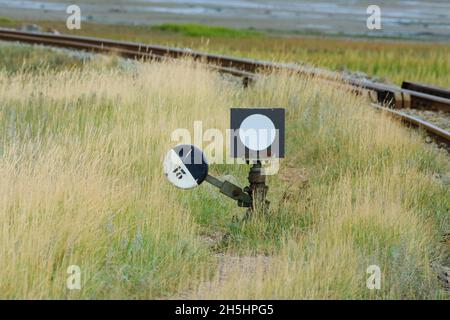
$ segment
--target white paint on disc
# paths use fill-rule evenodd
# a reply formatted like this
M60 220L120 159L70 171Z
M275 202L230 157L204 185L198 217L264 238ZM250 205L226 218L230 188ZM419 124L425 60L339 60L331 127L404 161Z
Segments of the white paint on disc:
M164 160L164 173L169 181L174 185L179 188L184 189L190 189L194 188L198 186L198 184L192 175L186 167L182 160L172 148L167 154Z
M273 144L276 136L276 131L275 126L271 119L265 115L259 114L252 114L243 120L239 129L239 136L242 142L248 149L256 151L261 151L266 149Z

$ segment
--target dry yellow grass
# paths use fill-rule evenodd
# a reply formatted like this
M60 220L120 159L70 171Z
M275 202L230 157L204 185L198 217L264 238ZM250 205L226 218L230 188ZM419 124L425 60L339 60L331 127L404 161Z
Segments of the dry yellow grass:
M439 238L448 227L449 191L435 175L446 173L446 158L424 145L420 136L371 109L365 97L358 97L315 79L276 75L265 76L251 88L246 89L188 61L135 65L130 68L107 68L109 58L95 60L81 70L7 73L0 70L0 128L2 135L0 166L0 298L166 298L190 289L194 298L199 287L204 298L442 298L442 293L429 264L440 257ZM175 144L169 137L175 128L192 129L194 120L203 120L203 128L226 129L230 108L237 106L286 107L288 127L287 157L282 163L282 170L300 170L309 180L301 184L274 176L269 178L271 211L268 216L256 216L245 223L229 224L233 215L241 216L243 211L204 184L196 191L183 192L175 189L163 178L161 163L166 151ZM228 242L217 242L219 250L231 255L270 255L269 273L262 264L253 274L239 270L229 279L215 280L216 260L214 251L207 246L203 237L228 232ZM373 292L366 288L366 268L371 264L379 264L383 273L382 290ZM82 272L82 290L69 291L66 287L68 265L80 265ZM247 166L212 166L213 174L231 174L243 183ZM202 289L205 282L213 283L207 291Z

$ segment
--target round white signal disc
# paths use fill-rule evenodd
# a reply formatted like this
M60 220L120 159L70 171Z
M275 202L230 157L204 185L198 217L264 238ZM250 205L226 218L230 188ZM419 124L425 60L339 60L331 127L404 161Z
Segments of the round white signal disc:
M271 146L274 141L276 137L276 131L275 126L271 119L265 115L259 114L253 114L244 119L241 124L239 128L239 137L241 141L247 148L252 150L259 151L264 150Z
M164 167L164 173L169 181L170 182L177 187L183 189L191 189L196 187L204 181L208 173L208 165L205 156L201 150L192 145L179 145L170 150L165 157L163 165Z

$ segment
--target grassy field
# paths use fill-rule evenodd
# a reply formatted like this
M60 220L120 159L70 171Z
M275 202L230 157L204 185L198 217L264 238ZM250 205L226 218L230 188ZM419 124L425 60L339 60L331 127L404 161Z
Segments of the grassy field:
M183 297L224 298L262 298L419 299L446 298L437 281L431 263L445 258L440 237L449 229L450 191L439 177L448 172L448 158L423 143L423 137L371 109L365 97L358 97L316 79L276 74L266 76L247 89L191 62L130 64L113 57L101 57L79 60L41 48L0 46L0 170L2 177L0 184L0 298L113 298L136 299ZM287 111L287 156L278 175L269 177L271 209L267 215L257 214L245 222L233 222L245 212L206 184L193 191L178 191L166 181L162 171L162 160L167 150L177 142L170 141L170 133L177 128L193 129L194 120L203 121L203 128L226 130L231 106L283 106ZM211 165L212 175L232 177L244 186L248 168L244 165ZM67 269L71 264L80 266L82 273L81 291L66 289ZM368 265L379 265L382 271L382 290L367 290ZM224 277L217 275L221 265L229 261L234 272ZM252 262L253 272L232 261L235 256ZM41 55L50 61L48 65L41 63Z
M168 24L160 26L119 26L87 23L83 23L82 30L68 31L62 22L54 22L36 21L45 29L54 28L63 33L68 33L91 36L181 47L188 47L204 51L244 57L276 61L293 62L312 65L338 71L356 72L361 71L378 80L390 82L399 85L405 80L434 84L445 87L450 87L450 43L443 44L424 42L417 42L394 39L387 40L375 39L345 38L297 35L285 36L274 34L258 32L254 30L242 30L191 24L186 25L178 24ZM7 19L0 19L0 26L20 26L23 22Z

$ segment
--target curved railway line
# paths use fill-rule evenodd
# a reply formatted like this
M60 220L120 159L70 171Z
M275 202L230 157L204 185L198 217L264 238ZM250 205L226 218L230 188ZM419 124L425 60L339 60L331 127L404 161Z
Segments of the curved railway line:
M450 112L450 90L427 85L405 82L399 87L357 79L349 77L335 76L315 70L284 64L224 56L193 51L189 49L182 49L111 40L46 33L34 33L0 28L0 40L36 44L102 53L114 53L121 56L134 59L159 60L166 58L178 58L189 57L221 72L242 78L243 84L247 85L261 73L275 71L281 71L312 76L335 82L343 82L353 87L356 93L369 92L375 108L380 109L398 119L409 126L422 128L427 134L450 150L450 133L432 124L394 109L408 108Z
M245 87L257 77L259 73L275 71L281 71L317 77L330 81L344 83L351 86L357 95L367 91L372 100L372 107L386 113L411 127L418 127L422 129L439 144L450 152L450 133L430 123L402 112L398 109L406 108L450 112L450 89L446 89L417 83L403 82L402 87L398 87L356 79L323 73L318 70L283 64L223 56L193 51L189 49L181 49L112 40L44 33L32 33L0 28L0 40L36 44L80 50L102 53L113 53L127 58L149 60L159 60L167 58L178 58L189 57L222 73L229 74L241 78ZM449 291L449 268L439 265L433 266L437 269L438 277L444 285L444 290Z

